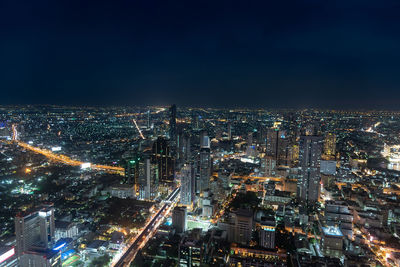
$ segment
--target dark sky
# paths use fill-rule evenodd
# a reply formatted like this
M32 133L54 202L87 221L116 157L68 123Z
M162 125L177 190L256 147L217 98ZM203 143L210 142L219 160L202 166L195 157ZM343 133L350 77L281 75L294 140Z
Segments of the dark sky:
M174 1L130 0L122 1L2 0L0 4L0 72L1 104L47 104L126 105L167 104L217 106L372 108L400 109L400 1L355 0L333 1L318 0L298 1L240 1L196 0Z

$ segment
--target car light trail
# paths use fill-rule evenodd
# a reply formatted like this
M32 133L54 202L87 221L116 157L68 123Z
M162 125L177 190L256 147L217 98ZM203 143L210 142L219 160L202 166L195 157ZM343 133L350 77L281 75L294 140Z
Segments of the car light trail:
M142 133L139 127L138 126L138 125L135 119L133 119L133 121L142 139L145 140L145 138Z
M17 139L18 135L15 125L13 125L13 141L20 146L26 149L42 155L43 155L51 160L63 163L72 166L80 166L85 163L77 160L72 159L69 157L65 155L60 154L56 154L49 150L35 147L26 143L22 142ZM124 175L125 171L123 167L109 166L105 165L91 164L91 169L95 170L108 172L111 173L116 173L122 175Z

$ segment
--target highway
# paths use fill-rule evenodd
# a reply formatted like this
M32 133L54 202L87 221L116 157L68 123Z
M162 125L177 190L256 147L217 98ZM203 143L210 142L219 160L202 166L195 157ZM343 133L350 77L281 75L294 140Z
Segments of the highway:
M53 152L49 150L36 147L33 146L18 140L18 133L14 124L12 128L13 132L13 136L12 140L17 144L22 147L26 149L45 156L51 160L63 163L67 165L76 166L81 166L84 162L72 159L69 157L65 155L53 153ZM125 175L124 168L120 167L103 165L91 164L90 168L95 170L104 171L110 173L116 173L121 175Z
M163 205L155 215L150 220L144 228L140 234L138 234L129 247L125 251L122 256L118 259L116 263L111 265L117 267L128 266L133 261L137 253L140 249L144 247L148 240L154 235L156 231L159 226L169 214L173 208L179 194L180 188L178 187L169 195L166 201L164 201Z

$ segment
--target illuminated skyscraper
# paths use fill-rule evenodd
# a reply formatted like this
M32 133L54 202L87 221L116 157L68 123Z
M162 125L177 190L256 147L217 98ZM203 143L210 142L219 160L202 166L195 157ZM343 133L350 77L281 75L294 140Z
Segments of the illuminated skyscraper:
M324 156L326 156L328 158L334 158L336 153L336 135L332 133L327 133L325 137L324 146Z
M312 203L318 201L320 188L320 161L322 149L322 144L323 138L319 136L301 136L300 140L299 151L299 162L300 168L298 184L298 198L302 201L309 203Z
M204 190L209 189L209 184L211 172L212 163L211 160L210 147L209 140L208 136L205 136L204 139L202 147L200 149L200 158L199 162L200 172L200 178L199 176L200 182L200 192L201 194Z
M195 192L194 191L194 182L195 184L194 175L194 171L192 165L188 164L187 164L182 168L181 173L181 188L180 195L181 195L180 199L180 203L189 207L193 206L192 205Z
M159 137L153 144L151 158L152 163L157 164L158 168L158 174L160 182L169 182L173 181L174 177L175 163L174 159L171 155L167 140L161 137Z
M266 155L276 160L277 165L288 165L289 151L289 140L286 135L286 132L280 130L276 128L271 128L267 130L266 147Z
M176 106L175 104L171 106L169 110L170 112L170 126L169 124L170 129L169 134L170 132L170 138L172 141L176 141Z
M144 161L139 165L143 167L143 170L139 179L139 197L140 199L151 200L155 197L157 192L158 186L158 171L157 164L155 164L151 163L150 157L146 156L144 159Z
M274 128L269 128L268 130L267 128L266 145L266 155L271 157L277 160L278 139L279 131L279 130Z

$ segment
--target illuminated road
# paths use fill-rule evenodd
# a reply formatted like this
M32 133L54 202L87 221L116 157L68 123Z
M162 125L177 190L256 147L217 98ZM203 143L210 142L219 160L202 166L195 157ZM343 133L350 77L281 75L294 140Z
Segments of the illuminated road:
M45 156L50 159L54 161L60 162L68 165L75 166L80 166L85 163L77 160L72 159L69 157L65 155L60 154L56 154L49 150L35 147L23 142L19 141L18 138L18 133L16 129L15 125L12 126L13 134L13 141L20 146L26 149ZM90 168L95 170L104 171L110 173L116 173L122 175L124 175L124 168L120 167L103 165L91 164Z
M170 194L166 201L164 201L164 205L160 209L150 220L141 232L137 236L132 242L128 249L125 250L123 254L119 259L116 259L116 263L113 262L112 266L119 267L125 266L129 266L134 259L138 251L143 248L150 238L154 235L156 231L159 226L169 214L176 203L179 195L180 188L177 188Z

